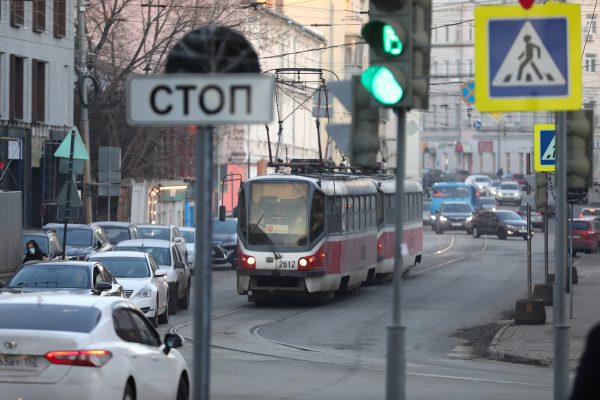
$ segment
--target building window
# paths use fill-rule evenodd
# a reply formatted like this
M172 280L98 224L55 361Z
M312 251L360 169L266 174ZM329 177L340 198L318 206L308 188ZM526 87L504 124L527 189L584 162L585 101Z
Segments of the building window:
M445 73L446 75L450 75L450 71L449 60L445 60Z
M473 39L473 26L470 22L468 32L468 36L470 43Z
M587 15L586 26L584 34L595 34L596 32L596 16L594 15Z
M433 29L434 33L434 38L433 42L436 43L438 42L438 30L440 29L435 28Z
M66 37L66 0L54 0L53 23L53 33L55 37L62 38Z
M461 75L462 74L461 61L462 60L456 60L456 71L457 75Z
M434 75L438 73L438 65L437 61L433 61L432 64L432 71L431 71L433 75Z
M473 60L471 59L469 59L468 62L469 67L468 71L469 75L473 76L474 75L473 68Z
M446 38L446 42L449 42L450 38L449 40L450 34L450 27L448 26L444 27L446 28L445 34Z
M588 72L596 72L596 54L586 54L585 59L585 71Z
M33 0L33 32L43 32L46 27L46 0Z
M15 27L19 27L24 25L24 0L14 0L9 2L11 15L10 16L10 24Z
M9 81L10 85L9 92L9 119L14 120L16 119L21 120L23 119L23 102L24 80L24 58L13 55L10 55L10 64Z
M46 63L38 60L32 60L32 96L31 100L32 110L32 122L45 122L45 101L46 89L45 91L46 83Z

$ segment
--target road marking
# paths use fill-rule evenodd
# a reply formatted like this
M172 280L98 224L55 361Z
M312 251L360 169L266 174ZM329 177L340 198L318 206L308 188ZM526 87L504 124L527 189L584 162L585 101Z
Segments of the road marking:
M484 237L484 245L482 249L476 252L465 257L460 257L445 261L422 270L409 274L413 276L427 272L431 270L439 268L455 262L465 260L471 258L475 255L480 254L486 251L488 244L487 238Z
M453 246L455 242L456 236L453 234L449 245L445 248L441 250L439 250L433 253L427 253L423 254L424 257L428 257L429 256L442 254L450 250Z

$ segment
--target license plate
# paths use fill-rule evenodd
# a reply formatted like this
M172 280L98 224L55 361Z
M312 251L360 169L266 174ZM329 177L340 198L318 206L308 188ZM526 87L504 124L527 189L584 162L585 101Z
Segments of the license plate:
M458 227L462 226L462 223L458 222L456 222L451 224L453 225L451 226Z
M580 239L583 237L580 235L573 235L573 239Z
M296 261L294 260L279 260L277 264L277 268L280 269L295 269L296 267Z
M38 358L34 356L12 355L0 355L0 370L38 370L39 366Z
M520 228L519 231L522 232L526 232L526 228Z

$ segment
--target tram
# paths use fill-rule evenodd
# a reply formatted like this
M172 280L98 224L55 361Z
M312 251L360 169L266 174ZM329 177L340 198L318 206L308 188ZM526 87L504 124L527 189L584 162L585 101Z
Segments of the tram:
M376 177L337 173L320 174L289 175L279 174L255 177L246 181L240 189L238 207L238 251L237 286L239 295L248 295L249 301L259 301L280 294L300 295L321 300L332 298L335 292L349 291L360 286L370 278L393 273L394 180L390 176ZM408 251L403 268L404 275L421 258L422 240L422 189L418 183L406 181L405 236Z

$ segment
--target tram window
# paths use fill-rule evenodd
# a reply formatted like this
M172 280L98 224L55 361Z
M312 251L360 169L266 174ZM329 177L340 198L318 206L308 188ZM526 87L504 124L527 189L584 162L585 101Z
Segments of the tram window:
M341 198L337 197L328 197L327 200L327 232L332 233L341 232Z
M378 192L376 196L376 222L378 226L384 223L384 197L382 193Z
M247 218L246 209L245 192L241 191L239 195L238 202L239 206L238 219L241 233L244 238L246 238L247 228Z
M367 196L362 196L361 203L362 201L361 218L363 230L365 228L367 228L367 208L368 210L367 203Z
M309 240L313 241L322 234L324 230L325 211L324 197L322 193L315 191L313 195L311 210Z
M341 225L342 232L346 232L347 230L347 198L345 197L341 199L341 215L340 213L342 227Z

